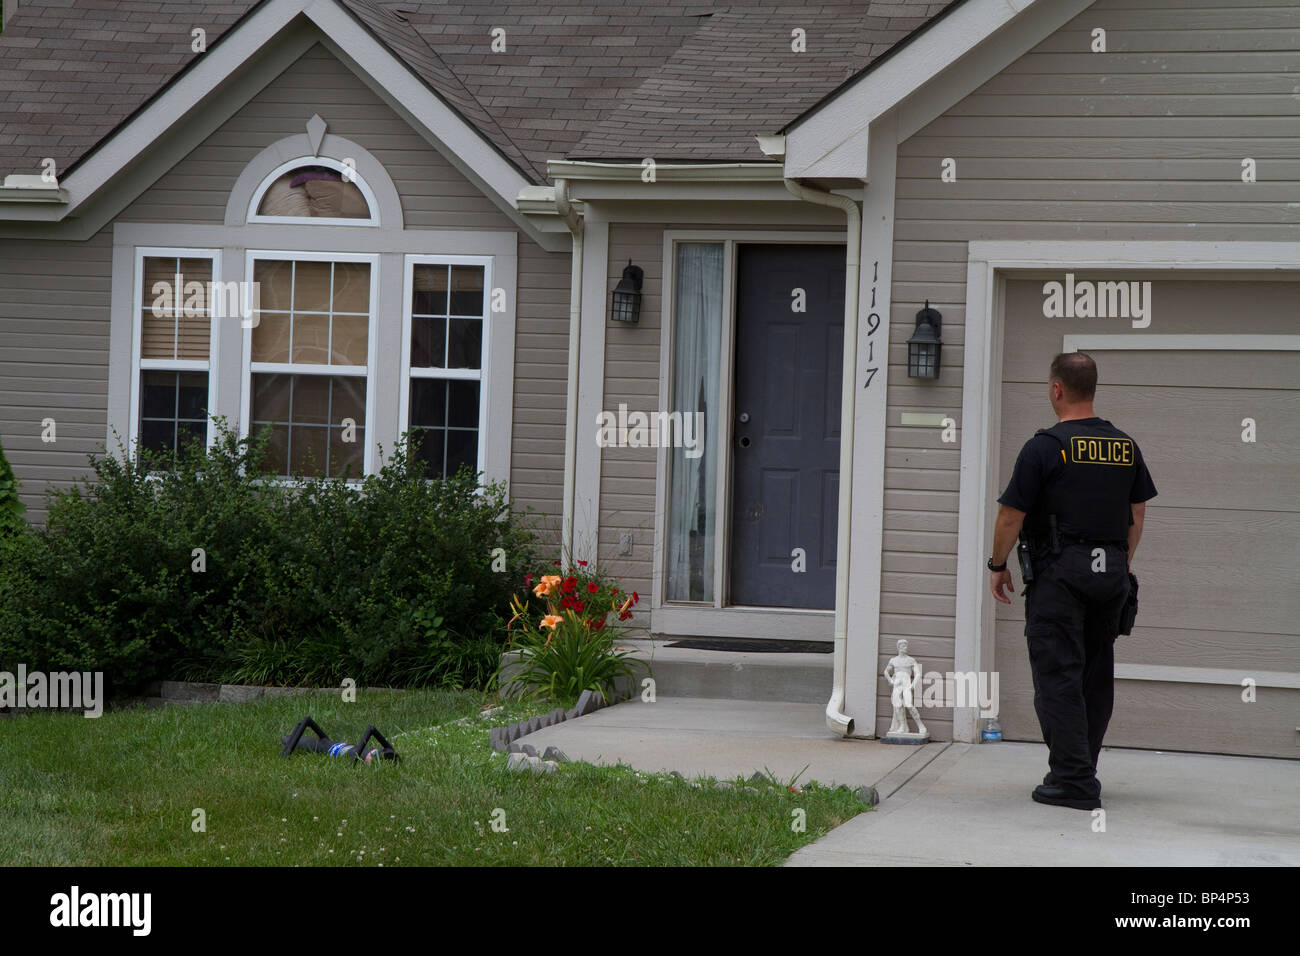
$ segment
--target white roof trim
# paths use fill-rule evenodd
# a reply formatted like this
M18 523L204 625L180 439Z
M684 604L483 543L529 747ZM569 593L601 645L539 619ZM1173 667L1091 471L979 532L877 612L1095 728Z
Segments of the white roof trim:
M433 136L448 146L476 175L473 180L495 193L501 204L513 210L519 191L530 183L472 126L428 88L412 71L333 0L271 0L225 35L216 46L218 56L200 55L188 73L168 87L140 113L116 129L108 140L61 182L69 199L64 215L70 215L105 184L120 173L176 123L246 63L266 43L297 16L304 13L335 44L376 79Z
M926 84L941 70L958 60L1032 6L1044 7L1047 0L966 0L879 65L794 122L786 131L786 176L866 179L866 132L872 122Z

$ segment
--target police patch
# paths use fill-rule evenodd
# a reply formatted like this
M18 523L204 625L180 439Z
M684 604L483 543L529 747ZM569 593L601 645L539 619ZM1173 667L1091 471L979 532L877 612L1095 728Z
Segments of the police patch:
M1133 443L1131 439L1125 438L1082 436L1077 435L1070 438L1071 460L1075 463L1127 466L1134 465Z

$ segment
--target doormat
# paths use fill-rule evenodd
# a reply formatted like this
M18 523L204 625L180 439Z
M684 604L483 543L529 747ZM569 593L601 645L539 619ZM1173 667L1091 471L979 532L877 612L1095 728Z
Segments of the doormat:
M834 647L830 642L769 640L684 640L668 643L667 647L714 651L785 653L832 653Z

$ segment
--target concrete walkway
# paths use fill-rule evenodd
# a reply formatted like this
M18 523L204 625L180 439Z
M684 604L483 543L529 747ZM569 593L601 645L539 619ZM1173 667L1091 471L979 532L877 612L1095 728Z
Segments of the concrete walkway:
M1046 771L1046 748L1040 744L1006 742L992 745L935 743L919 748L884 745L875 741L834 739L825 728L820 704L659 697L654 705L633 701L539 731L523 739L540 749L554 743L572 759L600 763L627 763L642 771L676 770L688 776L733 777L767 769L787 780L803 770L801 781L877 786L882 802L874 812L862 814L792 856L787 865L1005 865L1300 866L1300 761L1105 749L1099 767L1105 808L1104 831L1095 830L1092 813L1035 804L1028 795Z

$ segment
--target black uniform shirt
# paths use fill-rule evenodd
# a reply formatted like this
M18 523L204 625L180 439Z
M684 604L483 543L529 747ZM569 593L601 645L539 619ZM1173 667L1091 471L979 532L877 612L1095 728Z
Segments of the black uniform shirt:
M1052 436L1037 434L1025 443L1016 461L1010 481L1004 493L997 499L999 503L1029 514L1034 512L1045 487L1064 467L1060 442ZM1139 450L1134 442L1136 470L1129 496L1130 503L1142 503L1156 496L1157 491ZM1076 420L1078 425L1099 424L1111 424L1098 417Z

